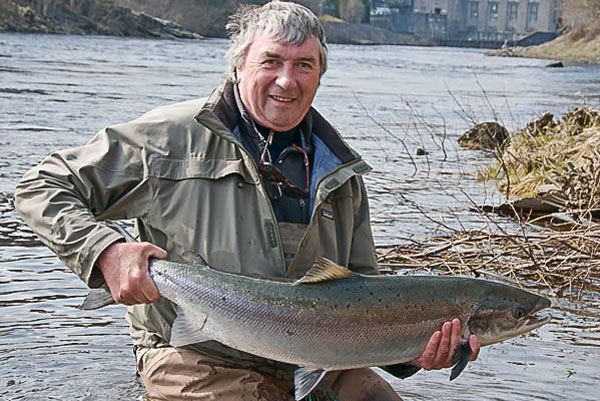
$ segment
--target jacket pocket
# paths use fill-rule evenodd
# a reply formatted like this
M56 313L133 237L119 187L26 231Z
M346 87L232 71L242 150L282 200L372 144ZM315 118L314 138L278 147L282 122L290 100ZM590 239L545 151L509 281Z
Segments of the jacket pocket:
M173 180L183 180L193 178L200 178L217 180L233 174L240 176L246 182L250 184L257 184L258 180L253 178L251 173L241 159L224 159L208 158L197 156L191 156L185 159L163 158L155 158L149 161L149 177Z

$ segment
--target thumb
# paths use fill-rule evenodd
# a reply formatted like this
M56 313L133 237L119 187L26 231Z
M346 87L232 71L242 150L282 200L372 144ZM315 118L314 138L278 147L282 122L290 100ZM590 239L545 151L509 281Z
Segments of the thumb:
M153 244L149 243L145 243L144 254L144 256L146 260L147 263L150 257L152 257L160 259L164 259L168 256L167 252L163 249Z

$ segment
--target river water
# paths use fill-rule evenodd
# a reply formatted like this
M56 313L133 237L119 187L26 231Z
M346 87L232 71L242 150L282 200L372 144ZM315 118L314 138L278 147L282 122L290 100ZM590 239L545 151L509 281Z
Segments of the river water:
M0 400L129 400L144 398L144 388L136 377L123 307L115 306L89 313L76 309L87 289L43 246L17 216L10 203L16 182L24 172L52 151L85 143L93 133L107 124L129 120L158 105L206 95L218 84L224 67L225 40L165 41L100 37L0 34ZM458 148L456 138L476 122L495 119L513 131L547 110L558 115L583 102L598 107L600 96L600 67L573 63L561 69L545 67L550 61L486 57L481 50L390 46L330 46L329 70L322 81L315 105L336 126L375 169L367 177L376 243L394 244L416 236L421 238L441 233L438 221L471 228L487 224L469 210L470 199L477 203L498 203L502 198L493 188L476 181L476 173L492 160L488 154ZM389 379L406 400L596 400L600 376L600 310L598 293L584 293L582 300L554 297L553 321L536 332L483 349L477 362L470 364L460 378L450 383L447 371L421 372L406 381ZM426 156L416 156L417 147L427 150ZM510 228L511 221L499 221Z

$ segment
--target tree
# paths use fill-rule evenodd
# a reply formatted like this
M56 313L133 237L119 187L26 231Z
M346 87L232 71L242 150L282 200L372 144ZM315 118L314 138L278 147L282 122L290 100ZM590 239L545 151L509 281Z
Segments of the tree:
M573 19L578 22L588 21L591 22L600 22L600 0L563 0L562 2L563 16L569 19Z
M370 0L338 0L338 7L339 17L345 21L349 23L353 23L368 22L370 15Z

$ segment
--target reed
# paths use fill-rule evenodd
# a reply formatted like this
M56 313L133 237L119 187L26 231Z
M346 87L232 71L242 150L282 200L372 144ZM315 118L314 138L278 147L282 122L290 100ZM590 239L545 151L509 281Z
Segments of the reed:
M481 179L497 179L499 189L509 197L534 197L549 190L559 191L564 199L558 206L561 211L571 212L597 208L600 203L600 135L600 112L587 106L577 107L563 115L559 122L554 122L552 114L547 113L532 121L519 132L511 137L511 143L503 152L496 155L497 161L481 174Z
M587 228L567 232L507 233L496 233L486 230L472 230L456 231L452 235L431 237L418 241L412 237L408 243L386 246L377 248L379 265L386 268L389 273L399 271L406 273L425 272L441 275L465 275L489 278L512 282L524 288L533 287L548 289L551 294L567 294L578 299L584 291L600 291L600 228Z
M565 113L560 121L555 122L552 114L547 113L532 122L511 138L510 146L496 152L495 162L480 175L485 179L496 179L498 186L509 198L534 197L551 188L556 194L557 206L563 213L533 218L533 215L524 216L513 209L512 215L518 223L517 229L508 230L498 223L498 217L490 215L472 201L472 210L480 213L485 229L455 229L438 220L438 224L447 234L418 239L414 235L398 244L377 247L379 264L389 273L400 271L406 274L425 272L440 274L457 274L493 278L510 281L522 287L544 287L552 294L566 294L578 298L586 291L600 292L600 227L595 223L600 205L600 112L584 105ZM413 205L428 220L436 222L435 218L417 205Z

